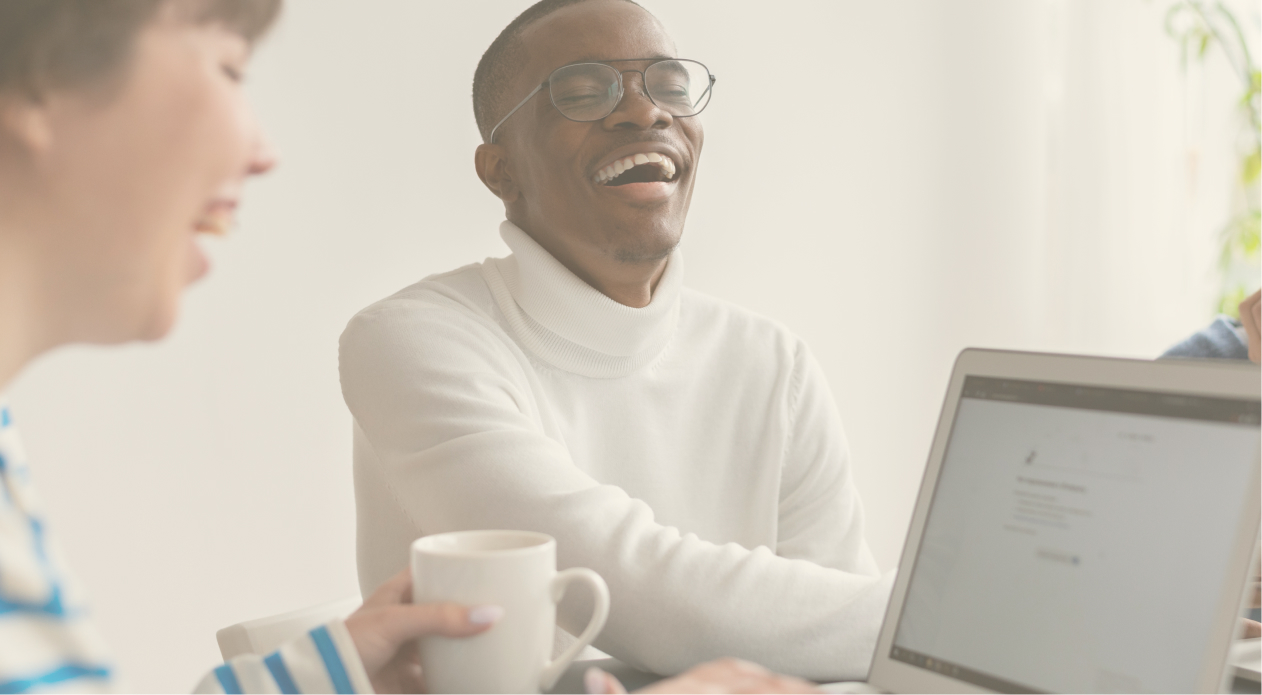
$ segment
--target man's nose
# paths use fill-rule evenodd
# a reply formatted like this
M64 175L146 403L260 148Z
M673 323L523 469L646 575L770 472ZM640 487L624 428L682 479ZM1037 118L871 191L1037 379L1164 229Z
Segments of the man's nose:
M623 95L615 110L603 120L607 129L645 129L670 127L674 117L654 103L647 93L642 73L636 71L623 72Z

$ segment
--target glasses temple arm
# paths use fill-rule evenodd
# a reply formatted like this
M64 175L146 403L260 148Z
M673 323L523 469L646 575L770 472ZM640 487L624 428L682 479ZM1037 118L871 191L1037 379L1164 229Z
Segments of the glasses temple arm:
M493 127L488 140L488 144L493 144L496 130L514 113L518 110L543 88L546 82L542 82L514 107Z
M694 106L702 101L711 92L714 85L717 80L717 76L711 75L706 89L693 103Z

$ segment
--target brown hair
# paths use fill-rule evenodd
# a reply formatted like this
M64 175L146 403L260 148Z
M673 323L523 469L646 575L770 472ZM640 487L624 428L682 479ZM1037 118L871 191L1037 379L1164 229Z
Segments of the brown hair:
M93 83L109 76L124 64L139 30L165 5L177 2L185 8L191 20L200 24L220 24L254 43L267 31L279 13L282 0L0 0L0 93L19 91L35 98L49 88L72 87Z

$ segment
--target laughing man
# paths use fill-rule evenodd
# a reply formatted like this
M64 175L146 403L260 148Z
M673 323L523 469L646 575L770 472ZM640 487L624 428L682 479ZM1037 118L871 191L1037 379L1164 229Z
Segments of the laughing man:
M558 565L593 567L611 587L612 613L595 646L633 666L668 675L723 654L742 657L788 673L821 680L863 677L867 670L891 581L880 576L863 536L863 511L852 481L845 438L825 377L801 340L773 322L683 287L682 235L704 140L700 114L713 92L714 80L702 64L676 58L674 44L654 16L629 0L543 0L515 19L490 46L477 67L473 90L475 116L484 140L475 157L478 176L506 207L500 233L513 254L430 277L355 315L341 338L341 386L354 421L360 588L369 592L407 564L409 542L422 535L483 527L541 531L558 538ZM563 604L558 624L572 631L587 623L588 610L581 600Z

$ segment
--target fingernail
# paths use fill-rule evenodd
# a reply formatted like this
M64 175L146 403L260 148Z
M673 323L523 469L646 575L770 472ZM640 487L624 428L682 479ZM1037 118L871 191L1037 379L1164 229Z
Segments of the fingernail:
M481 605L471 609L468 614L468 619L470 623L481 625L493 624L500 620L504 614L504 609L497 605Z
M596 667L589 667L584 675L584 684L586 693L592 695L608 693L606 675L604 671Z

